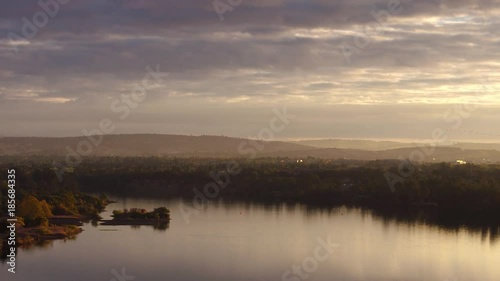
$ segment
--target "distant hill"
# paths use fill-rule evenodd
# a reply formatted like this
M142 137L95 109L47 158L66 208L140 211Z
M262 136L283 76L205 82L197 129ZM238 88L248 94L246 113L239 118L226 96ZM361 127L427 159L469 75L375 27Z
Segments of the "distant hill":
M454 147L465 149L485 150L495 150L500 151L500 143L458 143L451 146Z
M242 150L247 150L252 147L249 140L220 136L199 136L138 134L136 135L106 135L98 146L92 146L92 156L163 156L167 155L178 156L234 156L238 155L238 147L243 143L247 143L242 146ZM0 155L55 155L62 156L68 153L66 147L76 150L78 144L84 142L88 142L86 137L43 138L41 137L6 137L0 139ZM266 142L262 146L262 150L256 150L260 153L284 152L311 149L311 148L292 143L280 142Z
M269 142L257 142L246 139L218 136L197 136L139 134L135 135L105 135L102 142L99 146L92 146L92 156L164 156L187 157L193 156L200 157L250 157L254 151L258 157L281 157L304 158L311 157L333 159L374 160L407 158L421 150L414 144L402 144L397 142L355 141L326 140L322 141L284 142L277 141ZM46 138L36 137L8 137L0 139L0 155L19 156L64 156L68 154L67 146L75 151L79 143L87 142L87 137ZM460 144L446 147L437 147L433 153L425 157L424 162L453 162L460 159L465 161L483 163L500 161L500 151L494 149L499 145L491 144L483 147L487 149L480 149L484 144ZM320 148L304 144L326 145L337 145L340 147L330 148ZM412 147L399 147L397 146L409 145ZM461 149L461 145L471 149ZM357 147L356 149L348 147Z
M424 155L423 162L456 162L456 160L463 160L468 162L483 163L493 163L500 162L500 151L492 150L467 150L451 147L436 147L434 151L428 155L419 153L422 151L419 147L411 147L380 151L373 151L354 149L325 148L319 149L314 149L306 151L299 151L289 152L285 155L289 157L302 158L312 157L328 159L371 160L398 159L407 159L411 157L419 161L421 160L414 155ZM280 156L280 153L270 153L269 156Z
M292 143L319 148L329 148L352 149L358 149L372 151L379 151L403 148L409 148L423 145L423 142L420 143L416 142L409 143L392 141L361 140L331 139L322 139L318 140L313 140L295 141ZM500 143L467 143L457 143L445 146L448 147L472 150L495 150L500 151Z
M417 143L406 143L391 141L360 140L329 139L323 139L319 140L312 140L296 141L292 143L319 148L329 148L352 149L357 149L373 151L379 151L393 149L403 148L414 147L418 145Z

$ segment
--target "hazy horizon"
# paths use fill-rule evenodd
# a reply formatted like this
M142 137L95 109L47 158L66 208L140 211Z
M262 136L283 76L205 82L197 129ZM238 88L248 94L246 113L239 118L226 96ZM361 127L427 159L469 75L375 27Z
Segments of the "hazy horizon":
M331 137L317 137L315 138L274 138L273 141L292 142L312 141L331 140L360 141L389 142L404 143L408 144L429 142L431 138L423 139L410 139L388 138L353 138ZM204 136L225 137L234 138L251 139L262 140L255 137L245 137L226 135L204 134L181 134L159 133L138 132L136 133L123 133L103 134L104 137L108 136L129 135L131 136L136 135L159 135L188 136L199 137ZM53 136L31 135L0 135L0 139L3 138L71 138L86 137L80 134L81 135L57 135ZM452 140L452 143L497 143L499 142L477 139L462 139L458 141Z

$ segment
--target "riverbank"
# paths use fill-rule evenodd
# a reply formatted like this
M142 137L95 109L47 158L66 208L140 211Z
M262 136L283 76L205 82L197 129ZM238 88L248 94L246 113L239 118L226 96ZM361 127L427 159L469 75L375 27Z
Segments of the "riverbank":
M84 231L82 228L72 225L65 225L63 226L35 227L29 228L19 228L17 231L17 241L18 245L25 246L38 243L49 240L67 239L71 239L77 237L75 236Z
M19 207L17 211L17 221L15 230L16 234L16 246L29 246L50 240L67 239L73 239L84 230L80 227L85 222L101 219L100 215L107 205L113 202L105 196L97 197L75 191L71 192L67 191L57 190L53 192L33 192L25 195L20 199ZM0 237L3 248L7 248L6 241L8 237L8 233L0 231ZM8 226L7 217L2 217L0 220L0 227L4 230Z

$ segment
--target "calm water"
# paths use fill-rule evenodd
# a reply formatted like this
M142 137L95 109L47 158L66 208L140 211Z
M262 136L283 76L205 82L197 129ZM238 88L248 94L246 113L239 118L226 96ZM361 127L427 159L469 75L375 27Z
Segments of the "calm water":
M325 261L316 261L317 269L312 268L315 264L308 263L309 280L382 280L435 280L444 281L469 280L500 281L500 241L494 242L487 235L462 229L456 232L421 224L407 224L383 219L358 209L338 208L325 211L311 211L300 205L292 206L267 206L247 204L213 204L199 215L191 217L191 223L186 225L178 208L180 201L126 199L108 206L108 210L136 207L150 209L164 205L171 209L173 219L168 229L163 231L144 226L137 228L126 226L84 226L85 231L74 240L52 242L44 247L34 247L18 251L18 274L7 273L6 263L1 266L0 280L77 281L122 281L114 277L112 270L120 271L124 268L127 275L135 276L136 281L230 280L275 281L282 280L283 273L306 260L310 262L320 244L316 239L331 240L339 245ZM303 280L291 274L289 280Z

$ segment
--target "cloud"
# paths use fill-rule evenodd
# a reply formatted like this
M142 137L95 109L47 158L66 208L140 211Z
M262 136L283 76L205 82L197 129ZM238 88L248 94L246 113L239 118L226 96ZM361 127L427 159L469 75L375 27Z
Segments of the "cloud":
M0 133L65 135L81 131L82 124L92 123L85 111L103 115L109 114L109 101L126 93L143 77L146 65L161 65L162 71L170 72L169 81L161 88L152 91L137 113L144 119L124 122L122 132L134 132L150 118L147 127L156 132L171 132L156 121L167 119L179 134L191 115L198 117L191 122L205 124L185 131L191 133L212 129L228 135L245 134L238 128L246 122L235 123L243 109L255 120L261 120L253 113L277 104L301 105L313 111L325 105L350 107L356 105L356 116L363 114L363 108L396 105L389 113L404 105L416 105L422 110L432 105L447 106L472 100L490 106L500 105L497 93L500 85L498 70L499 53L500 12L497 1L490 0L432 1L401 1L402 13L383 18L376 33L365 35L367 24L375 22L372 10L383 14L390 0L326 1L278 0L268 1L246 0L226 14L223 23L219 20L211 1L188 0L182 1L139 0L73 1L60 6L60 11L33 38L14 42L6 37L10 31L22 36L23 17L31 19L40 8L36 1L8 1L0 12L0 107L0 116L11 121L10 129L0 127ZM355 46L360 37L370 42L351 56L348 63L340 46L345 45ZM324 121L301 128L303 134L312 137L322 134L328 122ZM340 118L367 136L383 135L365 128L363 119L354 124L345 117ZM224 126L206 116L215 107L230 122ZM64 126L48 129L62 114L69 114ZM172 104L185 110L165 115L160 108L171 108ZM27 119L46 127L39 130L24 125ZM377 122L392 122L393 117L388 113ZM13 42L19 50L17 54L12 51Z

